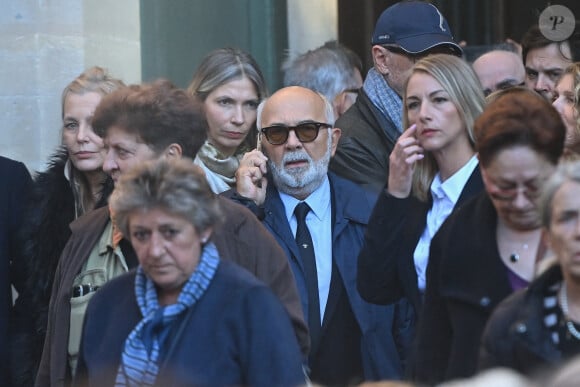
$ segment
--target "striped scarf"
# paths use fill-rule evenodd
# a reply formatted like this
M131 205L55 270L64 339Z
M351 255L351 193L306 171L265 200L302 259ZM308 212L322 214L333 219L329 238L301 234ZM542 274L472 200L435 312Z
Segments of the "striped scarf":
M367 74L363 86L364 91L375 106L382 112L384 116L389 118L395 125L401 134L402 132L402 117L403 109L401 97L400 97L391 89L382 75L373 68L371 68Z
M159 365L160 351L174 321L183 313L194 305L201 297L209 285L217 269L219 262L219 258L216 246L209 242L204 248L199 264L184 286L175 304L163 307L159 305L155 285L151 279L147 277L141 267L137 269L135 284L135 291L137 302L143 317L126 339L122 356L116 379L115 386L153 386L159 371Z

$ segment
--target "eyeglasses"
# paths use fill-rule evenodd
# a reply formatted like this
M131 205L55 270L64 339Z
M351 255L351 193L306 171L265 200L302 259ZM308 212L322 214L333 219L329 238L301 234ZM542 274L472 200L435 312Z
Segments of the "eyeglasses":
M383 47L388 51L392 53L404 56L408 58L413 62L415 62L419 59L425 55L420 55L412 54L406 51L400 47L394 46L381 46Z
M448 54L460 57L462 56L461 52L455 50L452 46L448 45L440 45L419 53L412 53L408 52L401 47L397 46L391 46L383 45L382 47L388 51L395 54L402 55L406 57L414 63L420 59L429 55L434 54Z
M285 143L288 139L290 130L293 130L299 141L303 143L308 143L313 141L317 138L320 128L330 128L333 126L325 123L313 122L307 122L292 126L278 125L262 128L261 131L265 136L268 142L273 145L280 145Z
M502 188L498 187L495 183L491 183L491 187L488 187L489 195L494 199L499 201L512 202L518 195L520 191L529 200L533 202L539 197L540 193L540 189L538 188L538 184L534 183L526 184L521 186L519 185L515 187L511 188Z

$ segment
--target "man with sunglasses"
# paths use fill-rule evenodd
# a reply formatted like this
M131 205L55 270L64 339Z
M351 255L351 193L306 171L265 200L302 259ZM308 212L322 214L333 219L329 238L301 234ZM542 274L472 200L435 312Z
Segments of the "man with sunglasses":
M376 192L383 188L387 181L389 156L399 136L405 128L401 128L402 98L404 85L414 63L421 57L436 53L444 53L458 56L462 56L462 49L455 43L448 24L444 17L434 5L423 1L401 1L386 9L379 18L376 24L371 43L374 66L368 73L355 104L337 120L336 126L342 129L342 135L335 156L330 165L331 170L341 176L351 180Z
M402 372L398 350L393 337L394 306L372 305L362 300L356 289L356 263L374 200L355 184L328 172L328 165L341 133L340 129L334 127L333 107L325 97L309 89L294 86L281 89L259 105L257 116L257 126L260 131L262 152L257 149L245 155L236 174L237 191L232 197L245 200L248 207L261 208L263 223L284 249L294 274L301 298L304 313L310 329L311 347L308 363L311 381L323 385L353 385L365 380L399 379Z

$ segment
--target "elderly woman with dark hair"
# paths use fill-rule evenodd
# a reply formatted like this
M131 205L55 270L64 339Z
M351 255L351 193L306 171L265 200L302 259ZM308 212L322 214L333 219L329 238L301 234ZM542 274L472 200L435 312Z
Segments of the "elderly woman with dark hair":
M211 385L292 386L304 384L300 353L288 316L280 302L265 285L233 263L221 261L216 247L209 238L220 217L219 201L212 193L201 170L186 160L149 162L127 174L119 181L110 201L116 224L130 240L139 261L138 269L109 282L93 298L87 310L75 384L104 386L121 385Z
M487 106L483 113L475 122L474 129L479 160L485 191L466 203L447 219L432 240L427 271L427 285L422 316L419 325L416 347L415 377L420 381L433 384L448 379L471 376L477 369L479 346L484 327L494 307L513 292L527 286L534 276L537 260L545 255L546 246L541 243L541 224L536 199L544 182L554 171L564 147L565 128L557 112L544 98L526 88L513 88L506 91Z
M564 161L546 183L539 201L539 205L546 243L554 254L557 262L531 283L528 288L509 297L497 307L489 321L483 336L480 366L484 368L501 366L512 368L522 373L530 374L547 367L555 367L572 357L580 354L580 261L578 257L580 250L580 161L568 162Z

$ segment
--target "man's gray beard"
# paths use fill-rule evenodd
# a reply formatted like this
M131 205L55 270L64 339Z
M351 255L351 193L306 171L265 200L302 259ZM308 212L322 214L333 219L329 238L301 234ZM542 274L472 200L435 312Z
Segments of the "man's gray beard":
M327 173L331 155L332 143L332 139L329 137L327 151L323 157L317 161L313 161L306 151L302 149L291 152L285 153L282 160L278 165L268 159L268 165L272 175L274 183L278 191L282 192L294 197L306 197L316 190L322 183ZM288 170L284 168L285 163L297 160L307 160L309 164L305 167L295 168Z

